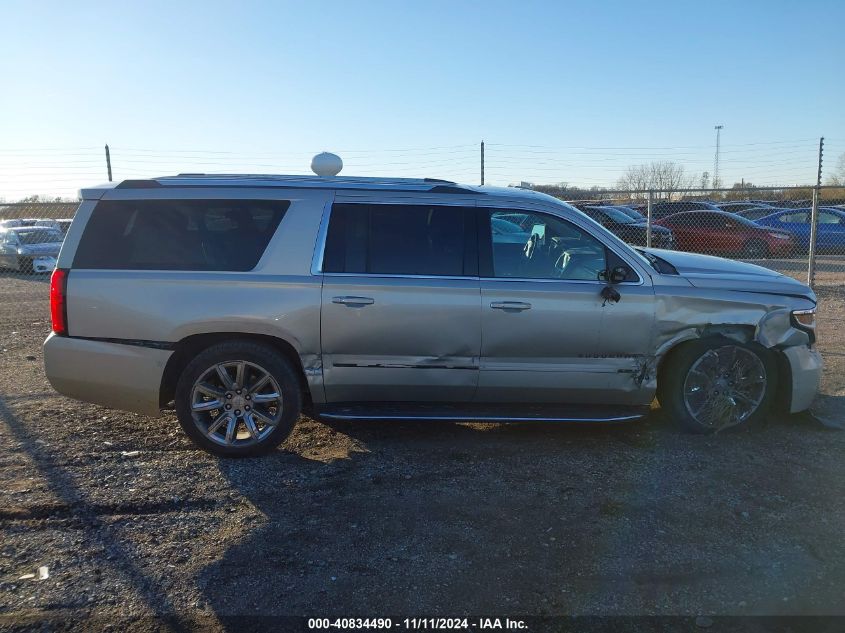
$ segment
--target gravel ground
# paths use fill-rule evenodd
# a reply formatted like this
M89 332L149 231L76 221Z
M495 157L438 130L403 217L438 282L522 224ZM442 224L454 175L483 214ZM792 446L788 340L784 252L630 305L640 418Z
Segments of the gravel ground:
M828 367L815 415L774 415L763 430L702 437L679 434L656 413L643 423L601 428L543 424L341 423L327 425L303 418L284 449L262 459L226 461L193 449L171 414L156 420L71 401L54 393L43 375L41 345L49 329L46 281L6 275L0 282L0 628L50 617L109 624L128 617L136 629L165 626L149 617L175 614L211 629L237 629L229 615L350 615L354 616L492 614L845 614L845 459L845 434L820 423L841 424L845 418L845 290L832 284L822 288L821 344ZM50 577L39 581L39 567L46 567Z

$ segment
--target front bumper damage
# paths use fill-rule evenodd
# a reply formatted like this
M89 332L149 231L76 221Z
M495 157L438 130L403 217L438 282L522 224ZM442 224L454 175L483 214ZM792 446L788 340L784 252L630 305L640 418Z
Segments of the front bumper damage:
M791 372L791 394L789 406L789 412L794 413L806 410L811 405L820 385L823 365L821 354L812 346L796 346L781 350L789 364Z

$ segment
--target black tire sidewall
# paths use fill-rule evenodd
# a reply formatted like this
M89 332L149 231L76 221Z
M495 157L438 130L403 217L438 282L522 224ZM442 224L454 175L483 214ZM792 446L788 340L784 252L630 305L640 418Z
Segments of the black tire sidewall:
M212 454L228 457L245 457L265 454L273 450L289 436L300 415L302 399L298 379L289 361L272 348L250 341L227 341L212 346L201 352L185 366L177 383L175 395L176 413L182 428L197 446ZM190 400L194 382L213 365L225 361L243 360L257 364L270 373L280 386L282 394L283 411L281 419L275 430L259 444L241 447L227 447L216 443L206 437L195 424L192 417Z
M709 337L707 338L683 343L676 349L672 351L661 372L658 387L658 400L664 415L687 432L699 434L711 434L719 430L705 427L698 423L687 411L683 398L683 387L690 368L706 351L729 345L733 345L752 351L761 359L766 373L766 389L763 399L754 414L743 422L726 430L734 431L756 427L765 419L777 391L778 370L773 352L754 342L746 343L723 337Z

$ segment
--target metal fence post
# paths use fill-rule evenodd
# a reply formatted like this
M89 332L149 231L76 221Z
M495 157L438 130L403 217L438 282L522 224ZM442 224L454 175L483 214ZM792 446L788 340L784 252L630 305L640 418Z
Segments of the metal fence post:
M648 194L647 205L647 217L646 215L647 222L646 245L649 249L652 245L652 213L653 191L649 190Z
M807 285L813 289L815 280L816 258L816 244L817 238L818 216L819 186L813 188L810 228L810 236L808 252L808 278Z

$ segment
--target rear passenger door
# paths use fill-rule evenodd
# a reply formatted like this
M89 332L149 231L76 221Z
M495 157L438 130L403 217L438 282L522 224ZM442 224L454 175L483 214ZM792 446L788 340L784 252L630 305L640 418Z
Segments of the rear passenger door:
M477 387L481 341L481 304L478 274L477 235L473 203L443 204L441 199L388 203L360 201L345 202L341 199L331 207L321 269L324 275L321 316L321 340L325 391L327 402L376 401L470 401Z

